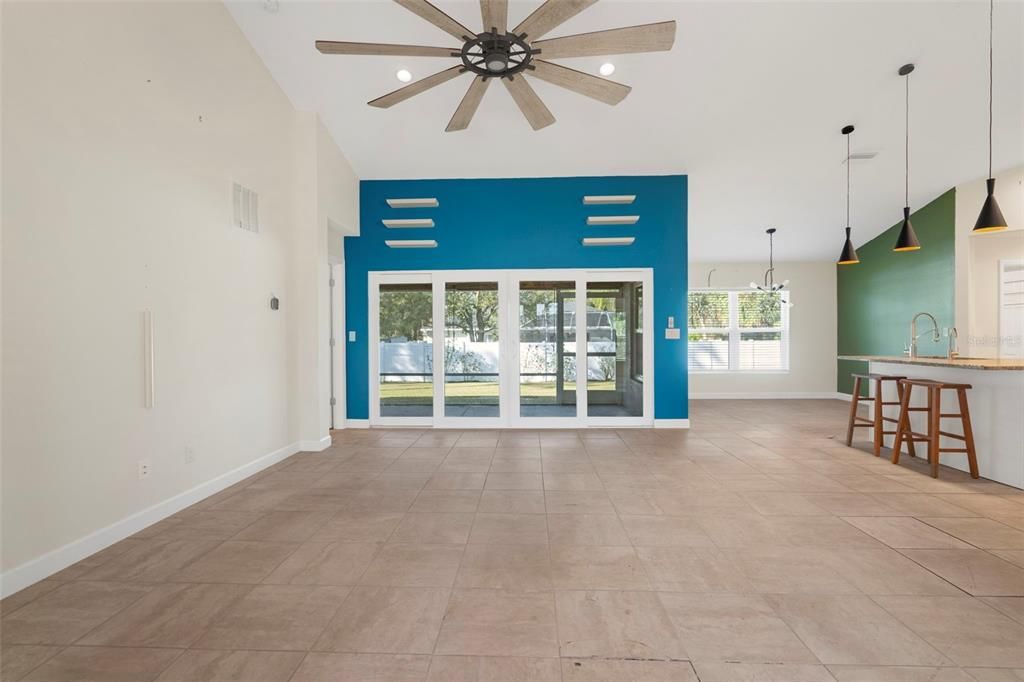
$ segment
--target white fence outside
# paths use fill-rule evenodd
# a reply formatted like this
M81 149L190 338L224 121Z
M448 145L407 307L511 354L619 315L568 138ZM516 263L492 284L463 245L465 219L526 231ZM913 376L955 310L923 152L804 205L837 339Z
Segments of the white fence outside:
M421 382L433 372L433 343L422 342L382 342L379 346L379 371L383 382ZM499 343L461 341L446 348L446 371L452 374L489 375L493 377L451 377L449 381L471 381L496 377L499 372ZM557 345L552 342L528 342L520 344L521 371L528 374L535 373L539 376L522 377L523 382L553 382L557 366ZM588 358L588 380L602 381L614 378L614 366L609 367L608 358ZM564 343L567 380L575 380L575 342ZM614 342L591 342L590 349L594 352L612 352L616 350Z

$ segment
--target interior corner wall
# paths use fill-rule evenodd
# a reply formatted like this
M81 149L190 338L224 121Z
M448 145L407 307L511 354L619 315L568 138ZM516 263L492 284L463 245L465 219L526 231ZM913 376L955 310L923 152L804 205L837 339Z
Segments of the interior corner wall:
M785 372L763 372L689 373L690 399L729 397L734 398L821 398L834 396L836 376L836 294L835 265L830 262L778 262L776 266L776 279L788 279L791 298L789 344L789 370ZM764 275L766 263L718 263L690 262L689 267L689 285L690 289L707 287L709 274L711 287L748 289L751 281L760 282Z
M955 217L956 191L951 189L911 214L911 221L922 247L919 251L892 252L901 224L897 223L878 236L857 248L860 263L837 267L838 333L837 355L901 355L909 337L908 329L913 315L922 311L934 314L941 329L955 325ZM867 372L867 362L838 360L837 391L848 395L852 390L851 372ZM935 344L926 336L919 340L920 355L945 355L947 339Z
M63 567L213 490L296 451L309 438L326 435L319 401L327 341L325 316L327 218L344 224L356 211L356 179L324 144L315 116L296 113L222 4L217 2L3 2L2 49L3 84L2 421L2 589L5 594ZM259 234L232 225L232 181L259 193ZM144 408L143 313L151 310L155 342L155 404ZM149 463L149 477L139 477L139 460ZM281 310L270 310L271 294L280 298Z

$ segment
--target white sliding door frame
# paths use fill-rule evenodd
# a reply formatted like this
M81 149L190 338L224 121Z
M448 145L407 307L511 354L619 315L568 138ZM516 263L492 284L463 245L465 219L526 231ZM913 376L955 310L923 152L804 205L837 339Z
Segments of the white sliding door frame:
M369 375L370 425L470 429L522 428L553 429L596 427L641 427L654 425L654 351L653 270L649 268L591 270L583 269L391 271L369 272ZM576 400L577 412L575 417L524 417L520 415L520 332L519 303L520 283L526 281L575 281L576 329ZM640 282L643 287L643 416L617 417L589 417L587 383L587 322L586 307L588 283L611 281ZM499 417L449 417L445 415L445 375L446 285L450 282L496 282L498 286L499 318ZM380 284L409 284L427 283L432 284L433 384L433 415L429 417L387 417L380 414L379 354Z
M428 272L369 272L368 300L369 333L368 339L369 353L369 413L371 426L430 427L434 425L434 417L404 417L384 416L380 415L380 377L379 373L380 355L380 284L432 284L432 274ZM434 306L434 320L432 324L434 359L436 364L437 336L436 295L432 293ZM436 367L435 363L434 380L436 385ZM434 385L435 396L438 388ZM436 410L436 396L434 404Z
M434 350L434 379L435 389L434 412L434 426L441 428L478 428L493 429L507 426L511 407L509 396L508 348L511 340L506 334L508 320L511 316L508 304L509 270L444 270L433 272L434 290L434 311L435 327L440 328L440 335L435 333ZM445 401L446 369L444 365L447 327L446 314L446 284L463 282L497 283L498 305L499 365L499 417L446 416L445 411Z
M598 427L638 427L654 425L654 334L655 330L653 310L653 268L623 269L589 270L584 273L586 283L613 282L640 282L643 287L643 376L642 389L643 403L642 416L612 417L586 417L586 425ZM582 333L578 314L577 339L586 339L586 314L583 315ZM584 368L583 375L585 381L587 362L585 355L582 363L577 366L578 383L579 382L580 366ZM584 295L580 300L585 311L587 298L587 289L583 288ZM587 397L586 403L589 410L589 392L586 392ZM587 344L581 347L587 351ZM627 380L631 380L627 373Z
M509 306L513 314L509 315L508 338L514 341L509 353L511 366L509 371L513 377L510 399L512 406L510 425L517 428L551 428L555 429L578 428L586 426L586 406L585 402L586 382L586 372L580 377L579 368L585 366L581 361L581 346L579 342L581 326L585 335L586 318L576 313L576 364L577 370L576 393L576 415L572 417L521 417L520 353L522 345L519 341L521 324L519 317L520 283L532 281L571 281L575 284L577 312L579 308L579 292L584 290L586 278L580 269L541 269L539 270L512 270L509 291L510 297Z

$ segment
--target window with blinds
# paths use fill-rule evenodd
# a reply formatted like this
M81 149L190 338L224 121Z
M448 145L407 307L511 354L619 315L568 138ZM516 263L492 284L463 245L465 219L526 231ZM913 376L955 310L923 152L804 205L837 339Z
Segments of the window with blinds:
M688 295L688 367L691 372L787 372L789 365L788 340L788 291L771 293L747 290L693 290Z

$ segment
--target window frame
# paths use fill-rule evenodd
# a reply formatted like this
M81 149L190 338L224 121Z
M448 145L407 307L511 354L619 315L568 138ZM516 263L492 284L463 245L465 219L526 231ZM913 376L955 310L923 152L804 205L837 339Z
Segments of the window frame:
M762 375L790 373L790 325L789 310L791 303L791 291L787 289L780 290L781 308L781 327L739 327L739 293L757 293L756 289L746 288L700 287L688 289L687 298L687 333L728 335L728 369L691 369L688 352L687 365L689 374L722 374L726 375L743 374L757 374ZM742 333L780 332L782 348L782 367L771 369L740 369L740 345ZM711 327L689 328L689 293L723 293L728 295L728 327Z

